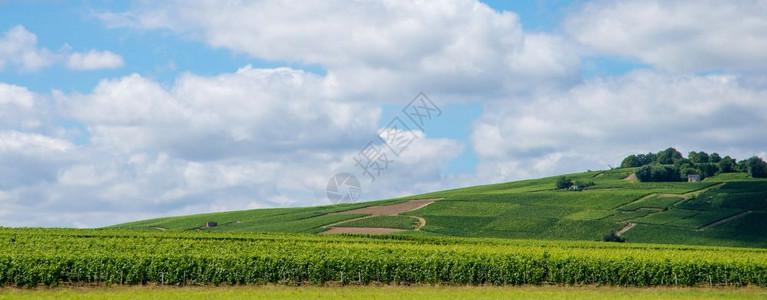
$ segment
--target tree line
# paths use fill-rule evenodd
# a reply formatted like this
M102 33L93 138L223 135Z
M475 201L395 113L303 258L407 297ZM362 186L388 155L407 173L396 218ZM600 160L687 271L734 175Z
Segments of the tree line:
M748 159L739 161L729 156L721 157L719 153L689 152L686 158L677 149L670 148L654 153L630 155L622 161L621 168L628 168L639 167L635 174L640 181L647 182L684 181L691 175L695 174L700 175L701 179L723 173L730 173L741 172L746 173L755 178L767 178L767 163L756 155Z

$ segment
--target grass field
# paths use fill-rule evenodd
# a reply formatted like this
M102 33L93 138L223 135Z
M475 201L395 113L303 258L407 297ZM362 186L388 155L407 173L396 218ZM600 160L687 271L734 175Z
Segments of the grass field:
M629 242L668 243L746 247L767 247L767 218L762 217L767 213L767 179L753 179L742 173L717 175L698 183L676 182L645 183L623 180L636 169L628 168L565 175L573 180L591 181L595 184L582 191L563 191L554 189L557 177L552 177L471 187L437 192L405 198L345 205L296 208L266 209L163 218L116 225L108 228L163 230L175 231L180 230L315 233L326 230L328 224L341 223L345 226L414 229L416 219L403 216L417 216L425 219L425 226L416 231L395 234L528 239L580 240L599 240L608 231L616 231L631 223L641 224L622 234ZM402 213L398 216L370 216L365 214L327 215L331 213L369 206L392 204L413 199L434 199L443 199L416 210ZM219 227L202 228L206 221L218 221ZM740 217L729 220L732 215Z
M474 287L454 286L364 286L318 287L265 286L247 287L126 287L31 289L0 289L0 299L159 299L321 299L502 299L583 299L587 300L600 299L761 299L767 298L767 290L758 288L626 288L583 286Z

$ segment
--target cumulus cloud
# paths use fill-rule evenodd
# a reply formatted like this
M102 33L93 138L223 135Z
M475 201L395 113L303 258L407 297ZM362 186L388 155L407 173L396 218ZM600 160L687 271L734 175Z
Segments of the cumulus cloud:
M199 40L217 48L224 48L263 59L321 65L335 81L344 85L338 93L381 100L409 97L418 90L465 95L480 90L487 94L503 94L511 92L527 92L548 83L571 83L578 80L579 57L558 50L568 47L566 40L542 33L529 35L524 33L516 13L498 12L475 0L455 1L372 1L360 2L338 1L305 1L300 3L287 1L237 2L200 1L192 2L144 3L128 11L103 13L98 15L108 26L136 28L146 30L167 30Z
M148 217L253 208L330 204L323 192L330 177L339 172L355 172L362 178L352 159L376 134L381 113L380 108L351 100L331 98L336 86L326 77L288 68L258 69L247 66L233 72L214 76L182 75L169 87L137 74L101 81L90 93L71 93L55 92L51 95L36 94L15 86L0 85L0 107L16 107L29 117L36 115L34 107L54 106L56 110L55 118L75 120L89 132L89 144L77 145L55 136L55 130L37 129L0 131L0 163L6 167L0 172L3 225L98 226ZM441 184L441 170L464 146L453 140L428 138L421 132L414 132L420 138L374 183L364 186L363 199L370 200L428 191ZM35 210L32 215L21 212Z
M380 115L380 109L343 101L328 97L335 87L326 78L302 71L284 68L272 69L257 69L247 66L232 74L222 74L211 78L187 74L180 77L170 90L155 82L136 74L117 79L104 80L89 94L63 97L59 100L71 117L82 121L90 128L93 140L103 144L109 144L121 149L136 150L152 149L165 151L191 160L205 160L261 154L266 155L281 154L303 147L319 150L332 149L340 144L354 141L355 137L375 130L373 121Z
M56 55L47 49L37 47L37 39L36 35L28 31L22 25L18 25L11 28L0 37L0 70L7 66L11 66L27 72L33 72L52 65L56 59Z
M122 57L109 51L104 51L90 50L89 52L81 53L76 52L69 55L67 62L67 67L74 70L86 70L109 69L115 69L123 66L124 62Z
M37 37L34 33L27 31L22 25L18 25L11 28L0 37L0 71L7 67L12 67L23 72L35 72L53 65L60 62L65 62L67 67L74 70L85 70L112 69L121 67L124 63L122 57L109 51L105 51L91 50L85 53L73 52L75 53L69 53L68 47L64 47L60 52L53 52L46 48L37 46Z
M756 154L753 149L764 149L767 145L767 133L763 130L767 124L767 108L764 101L767 91L743 86L738 77L730 75L709 75L705 76L671 75L650 71L636 71L620 77L589 81L558 96L543 97L515 106L496 106L476 124L473 133L474 150L481 159L478 173L497 180L526 178L565 172L578 172L589 168L596 169L618 164L624 155L660 150L672 145L687 151L694 150L718 151L742 158Z
M609 0L589 2L579 12L572 14L566 19L564 27L569 36L589 48L596 54L604 54L636 59L664 70L685 72L694 71L739 70L762 71L767 70L767 18L767 1L730 1L726 2L709 0L701 1L657 1L653 0L637 1L616 1Z
M39 128L41 125L41 120L39 114L43 113L46 109L40 102L37 95L31 92L26 88L14 85L0 83L0 128L19 127L29 129Z

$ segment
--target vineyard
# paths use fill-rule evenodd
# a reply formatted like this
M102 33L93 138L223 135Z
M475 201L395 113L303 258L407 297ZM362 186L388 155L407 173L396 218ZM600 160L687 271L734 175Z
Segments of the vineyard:
M622 244L582 241L511 240L397 235L381 236L326 236L309 234L198 232L164 232L119 230L19 229L0 228L0 286L71 285L87 284L230 285L257 284L320 285L330 283L345 285L388 284L509 285L534 284L591 284L625 286L767 286L767 250L758 249L640 244Z
M594 183L580 191L565 191L556 189L557 176L448 190L388 200L328 206L264 209L202 214L137 221L109 226L108 229L133 229L169 231L201 230L206 231L302 233L335 233L329 228L336 226L362 228L387 228L392 232L405 230L411 234L485 238L582 240L587 241L600 240L608 231L618 231L627 226L631 229L620 234L630 242L680 244L736 247L767 248L767 179L749 178L745 173L721 174L707 178L701 182L636 182L628 180L636 167L565 175L572 180ZM432 203L397 212L375 212L376 207L402 204L421 199L441 199ZM218 226L207 228L203 226L209 221L217 222Z

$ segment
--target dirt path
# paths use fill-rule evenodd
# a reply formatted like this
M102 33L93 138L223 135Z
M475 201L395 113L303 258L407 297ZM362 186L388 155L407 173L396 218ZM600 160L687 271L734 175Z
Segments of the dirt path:
M382 215L397 215L401 213L419 209L443 198L435 199L411 200L406 202L389 205L379 206L374 206L327 214L330 215L357 214L368 214L368 216L341 221L323 226L325 228L330 228L320 233L323 234L346 233L381 234L404 231L403 229L366 227L336 227L345 223ZM410 216L419 219L419 225L413 230L419 230L427 223L424 218L416 216Z
M405 231L404 229L386 228L361 227L360 227L334 227L320 233L321 234L339 234L343 233L360 234L385 234Z
M630 174L630 175L623 179L621 180L628 181L634 183L638 181L638 179L635 174L635 173Z
M727 222L747 215L752 213L752 211L747 211L740 213L717 221L699 228L698 231L704 231L704 230L718 225Z
M629 224L619 230L615 233L618 237L619 236L631 229L637 225L634 223L629 223Z
M641 201L648 199L657 195L656 193L652 193L641 197L637 199L621 205L615 207L616 210L621 211L621 208L628 205ZM637 208L639 209L632 210L630 211L635 211L642 208Z
M436 201L441 200L441 198L439 199L411 200L406 202L389 205L379 206L374 206L350 210L340 212L330 213L328 215L358 214L385 215L397 215L397 214L414 210L421 208Z
M419 230L426 225L426 221L423 217L417 216L413 216L413 217L418 219L419 221L419 225L413 230Z
M714 188L716 188L720 187L725 184L725 182L721 182L707 187L696 190L681 194L666 193L654 194L650 194L652 195L656 195L659 197L680 197L684 199L685 200L689 199L692 196L696 196L706 192Z
M701 189L682 194L660 194L659 196L663 197L670 196L675 196L679 197L680 196L686 199L690 198L692 196L696 196L700 194L704 193L714 188L717 188L722 186L726 183L724 182L716 184L715 184Z

